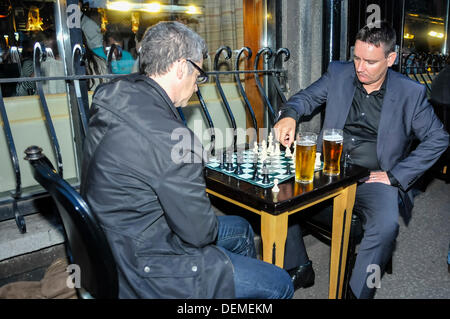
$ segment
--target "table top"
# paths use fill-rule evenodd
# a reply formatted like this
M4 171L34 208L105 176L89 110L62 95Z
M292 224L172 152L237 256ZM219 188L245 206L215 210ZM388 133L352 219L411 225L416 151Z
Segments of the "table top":
M325 196L332 193L341 188L344 188L368 177L369 175L369 170L355 165L350 165L345 168L341 166L341 174L338 176L328 176L323 174L322 170L315 172L313 182L308 184L296 183L294 177L278 185L279 193L273 193L271 188L262 188L226 175L211 169L205 168L206 188L221 195L258 210L261 210L274 215L278 215L315 200L321 196Z

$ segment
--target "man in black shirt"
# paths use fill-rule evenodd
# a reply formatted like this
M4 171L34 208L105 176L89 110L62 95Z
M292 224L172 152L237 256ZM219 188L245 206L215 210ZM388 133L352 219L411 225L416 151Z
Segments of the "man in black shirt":
M371 170L369 180L357 186L354 210L362 215L364 233L350 281L351 290L357 298L372 298L379 283L372 278L380 278L392 254L399 227L398 222L399 213L408 220L412 207L412 197L411 186L427 169L433 165L448 146L448 135L427 100L424 86L404 76L389 69L393 64L397 55L395 51L395 32L385 21L363 27L356 36L353 62L331 62L327 71L321 78L307 88L293 95L280 110L275 130L278 139L285 146L290 147L295 138L296 126L301 117L309 115L317 108L327 102L323 130L333 128L344 130L344 148L343 153L348 163L362 166ZM302 241L299 227L290 226L287 238L285 264L294 281L295 287L307 287L314 282L314 273ZM411 151L410 146L413 139L421 140L415 150ZM317 149L321 150L322 132L318 138Z

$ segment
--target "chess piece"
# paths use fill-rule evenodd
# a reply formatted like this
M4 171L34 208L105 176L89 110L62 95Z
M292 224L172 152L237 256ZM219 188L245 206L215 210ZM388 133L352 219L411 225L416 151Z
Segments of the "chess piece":
M239 161L236 166L236 168L234 172L234 174L238 175L242 175L243 173L243 171L241 167L241 163Z
M262 162L264 163L266 161L267 157L267 150L264 148L263 148L260 154L261 163Z
M253 167L251 168L255 169L257 168L258 160L258 154L255 154L253 158Z
M255 165L253 174L252 179L253 181L257 181L259 179L258 176L258 167L256 162L256 165Z
M286 175L291 175L292 174L290 165L291 165L288 161L286 171Z
M272 132L270 132L268 138L268 142L270 147L273 143L273 136Z
M258 144L255 140L254 142L253 147L253 152L254 154L258 154L258 148L259 150L258 145Z
M220 154L218 155L219 159L219 169L223 169L222 170L224 169L224 165L226 160L226 155L224 151L222 151L222 157Z
M274 179L274 187L272 188L272 192L277 193L279 192L278 181L279 183L278 179Z
M270 182L269 174L268 169L265 163L263 165L262 172L263 170L262 174L263 178L262 183L265 184L269 184Z
M315 169L320 169L322 163L321 162L321 153L317 152L316 154L315 163ZM347 160L349 156L349 155L350 154L345 154L348 155L348 157L345 158L345 160ZM345 165L344 166L345 168Z
M280 145L279 143L275 143L275 148L273 154L275 156L279 156L281 154Z
M292 153L290 149L290 147L287 147L285 152L285 156L286 158L290 158L292 157Z
M230 152L226 152L226 170L229 171L233 171L233 154Z

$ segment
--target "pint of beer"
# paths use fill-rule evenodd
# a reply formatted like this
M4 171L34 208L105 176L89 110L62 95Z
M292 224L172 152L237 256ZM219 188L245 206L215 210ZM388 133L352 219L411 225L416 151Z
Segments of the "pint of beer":
M335 176L340 174L340 160L342 152L343 146L343 131L339 129L325 129L323 135L323 154L324 160L323 173L326 175Z
M298 133L296 143L296 153L295 178L296 182L305 183L310 183L313 181L315 164L316 150L317 135L313 133Z

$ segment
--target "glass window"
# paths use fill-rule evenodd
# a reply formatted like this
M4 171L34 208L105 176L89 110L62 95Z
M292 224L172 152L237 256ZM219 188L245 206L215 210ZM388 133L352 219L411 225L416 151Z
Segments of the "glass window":
M35 75L35 71L33 67L33 50L35 42L39 42L45 47L47 59L41 63L41 76L59 76L64 75L64 66L59 54L56 39L54 15L54 2L50 1L9 1L10 6L4 6L6 12L0 12L0 16L4 17L0 21L2 33L0 39L1 43L0 62L0 76L3 78L30 77ZM12 96L36 95L36 82L20 82L18 83L12 83L2 84L2 88L3 96L7 97ZM50 94L57 93L64 93L66 90L65 81L46 81L42 82L44 93Z
M445 41L446 37L445 34L447 3L448 0L431 0L427 1L417 0L407 0L405 10L404 43L403 48L412 53L418 52L436 54L444 53Z
M204 62L203 68L207 71L212 70L215 52L221 45L227 45L233 50L240 49L243 45L243 0L186 0L159 2L132 0L123 1L105 0L85 0L82 7L83 14L81 22L85 44L88 48L92 63L87 71L93 74L111 71L112 73L125 74L139 70L136 62L140 42L143 34L148 27L160 21L179 21L187 25L197 32L206 40L209 50L209 57ZM107 58L111 50L111 61L108 65ZM232 62L228 62L228 67L232 69Z

